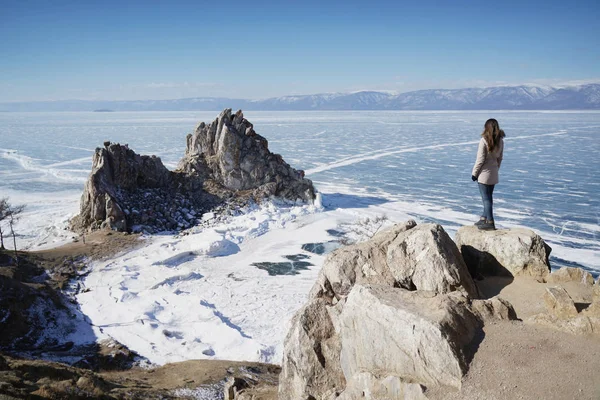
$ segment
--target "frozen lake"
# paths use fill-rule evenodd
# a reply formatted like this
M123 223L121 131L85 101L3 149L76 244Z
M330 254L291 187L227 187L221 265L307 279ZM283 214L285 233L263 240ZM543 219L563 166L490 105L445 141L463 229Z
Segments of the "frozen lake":
M472 215L475 220L481 209L477 186L469 180L482 125L488 117L496 117L507 134L505 157L501 172L501 182L495 190L496 218L499 224L517 224L558 235L574 248L598 251L600 224L600 158L600 112L474 112L250 112L245 115L269 141L271 150L282 154L285 160L297 168L305 170L321 190L333 187L339 192L362 193L390 201L397 200L422 203ZM213 112L141 112L133 113L0 113L0 191L45 192L80 191L90 169L92 150L106 139L126 143L138 153L159 155L167 167L174 167L184 152L185 137L199 121L211 121L217 115ZM590 267L600 268L597 258L585 260ZM447 222L454 221L449 214Z
M252 359L278 362L288 319L303 302L324 258L306 251L306 243L330 241L337 227L365 216L385 215L394 223L408 218L440 222L452 235L460 225L476 222L481 211L479 192L470 175L484 121L496 117L507 135L499 185L495 189L495 214L498 227L524 226L536 231L553 246L552 266L582 266L597 275L600 270L600 112L360 112L249 112L244 115L269 142L271 148L297 169L304 169L323 195L324 209L301 207L280 209L271 205L255 210L223 227L186 236L148 238L148 247L142 252L133 252L96 266L85 282L93 291L79 296L83 311L104 334L113 336L156 363L192 358ZM213 112L141 112L137 113L0 113L0 195L29 206L19 227L21 244L33 249L58 244L70 238L63 229L69 216L77 212L82 186L90 170L92 151L106 140L129 144L137 153L158 155L172 169L185 151L185 137L200 121L211 122L217 115ZM299 267L292 275L277 275L264 263L279 262L278 268ZM194 303L198 311L190 322L189 305ZM106 305L112 313L101 312Z

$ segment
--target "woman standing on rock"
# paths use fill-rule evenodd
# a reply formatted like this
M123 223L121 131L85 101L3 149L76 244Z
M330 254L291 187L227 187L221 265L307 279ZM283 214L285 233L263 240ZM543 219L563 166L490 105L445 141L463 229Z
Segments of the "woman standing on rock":
M504 146L503 139L505 135L504 131L500 129L497 119L488 119L485 124L481 139L479 144L476 161L472 171L472 180L478 182L480 192L482 197L484 211L479 221L475 223L478 228L484 230L495 230L493 214L493 191L495 186L499 181L498 173L503 157L503 152Z

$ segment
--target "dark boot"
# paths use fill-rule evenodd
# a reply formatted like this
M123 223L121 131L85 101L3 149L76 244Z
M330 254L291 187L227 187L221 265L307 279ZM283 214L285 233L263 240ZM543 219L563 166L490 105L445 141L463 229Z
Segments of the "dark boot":
M476 226L479 226L485 223L486 222L486 218L482 216L481 218L480 216L480 220L473 224Z
M481 230L496 230L495 225L493 220L486 220L485 222L480 225L476 226Z

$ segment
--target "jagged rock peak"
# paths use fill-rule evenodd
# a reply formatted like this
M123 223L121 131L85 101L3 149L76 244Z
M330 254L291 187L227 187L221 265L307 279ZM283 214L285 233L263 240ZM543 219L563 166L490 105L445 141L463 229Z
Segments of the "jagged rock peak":
M203 158L214 179L230 190L247 190L262 187L273 195L291 200L300 199L304 201L312 201L315 197L315 192L311 181L304 178L304 172L293 168L284 161L282 157L269 151L267 139L256 133L252 124L245 119L241 109L232 115L232 109L226 109L210 124L200 123L193 134L187 136L186 156L179 165L183 168L199 156Z
M76 230L91 228L108 228L121 231L127 230L127 218L120 201L122 196L121 191L158 188L168 186L171 181L171 173L162 163L159 157L153 156L143 156L136 153L125 144L105 142L103 148L96 148L93 158L92 171L85 185L80 204L80 214L73 219L71 225Z
M231 109L225 109L211 125L199 124L194 134L188 134L186 152L176 171L169 171L156 156L138 155L126 145L104 142L104 147L97 148L94 154L92 170L81 199L80 214L71 221L71 228L77 231L104 228L122 231L128 230L153 232L185 229L197 223L202 214L218 206L231 207L240 207L251 201L259 201L265 198L274 197L292 201L312 202L315 197L315 190L310 180L304 178L303 171L296 170L284 161L280 155L271 153L266 139L254 132L252 124L245 119L241 111L232 115Z

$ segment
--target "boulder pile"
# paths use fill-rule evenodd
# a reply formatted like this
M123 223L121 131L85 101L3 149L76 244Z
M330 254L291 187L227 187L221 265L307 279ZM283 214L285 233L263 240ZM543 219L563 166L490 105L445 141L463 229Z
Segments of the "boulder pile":
M103 148L97 148L93 157L92 171L82 194L80 212L71 222L72 230L81 231L105 228L120 231L144 231L149 233L184 229L196 224L204 213L216 207L229 204L236 207L271 197L292 201L312 202L315 197L315 191L311 181L304 178L304 173L293 168L283 160L281 156L270 152L267 140L255 132L252 124L245 119L241 110L232 115L231 109L226 109L210 124L200 123L193 134L188 135L185 155L175 171L169 171L158 157L137 154L126 145L105 142Z
M594 283L594 279L590 273L579 268L569 267L563 267L549 275L547 281L553 285L546 288L543 298L546 308L546 312L537 314L529 317L527 321L574 334L583 335L600 335L600 286ZM570 284L575 284L578 290L573 293L577 295L576 301L566 288Z
M432 224L417 225L413 220L374 235L369 241L338 249L328 256L306 304L294 316L285 343L283 362L279 385L280 399L425 399L425 387L436 386L459 388L473 347L480 338L481 329L485 321L493 318L516 319L511 304L500 299L478 300L478 290L457 247L440 225Z
M487 324L536 324L529 332L534 332L540 325L577 334L594 335L600 332L600 281L596 282L590 273L579 268L564 268L550 273L549 258L550 248L537 234L525 229L512 229L483 233L472 227L461 227L456 236L457 247L440 225L407 221L375 235L370 240L337 249L327 256L307 302L294 316L286 338L278 390L280 399L317 400L342 400L365 399L378 400L443 398L441 394L453 393L454 398L487 398L485 390L475 397L473 384L465 375L479 346L491 347L487 334L498 330ZM510 342L510 338L494 336L501 343ZM465 381L470 395L461 392ZM490 293L492 283L501 284ZM493 297L481 299L483 293ZM488 365L498 366L492 359Z

